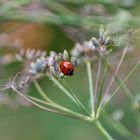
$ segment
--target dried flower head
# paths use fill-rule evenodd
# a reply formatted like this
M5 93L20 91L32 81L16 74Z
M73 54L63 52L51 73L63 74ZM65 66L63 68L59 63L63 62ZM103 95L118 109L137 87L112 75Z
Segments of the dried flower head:
M65 60L66 61L70 62L70 64L71 62L73 66L77 66L78 64L78 62L76 58L72 57L71 57L69 61L69 55L67 51L65 49L63 53L58 53L51 51L49 56L45 57L41 57L43 56L37 58L37 59L34 60L36 61L31 61L30 66L29 73L33 75L36 75L40 73L46 73L51 76L52 75L56 76L57 77L63 77L64 75L65 74L61 71L60 66L60 62Z
M25 61L26 60L30 61L34 60L39 57L45 57L46 55L46 51L32 49L28 48L30 49L21 48L18 49L19 51L20 52L16 53L15 57L17 61Z
M36 62L31 62L30 66L29 71L30 74L35 75L38 73L42 72L46 69L46 65L47 61L46 61L45 57L42 57L38 58L34 61Z
M74 48L71 52L72 56L74 56L78 58L81 58L85 60L86 59L87 61L87 59L92 61L92 60L96 59L99 54L102 55L107 54L112 50L114 43L113 45L113 41L110 36L109 37L107 30L106 32L103 25L101 25L99 29L99 37L97 38L93 37L88 41L86 41L82 44L76 43L75 47Z

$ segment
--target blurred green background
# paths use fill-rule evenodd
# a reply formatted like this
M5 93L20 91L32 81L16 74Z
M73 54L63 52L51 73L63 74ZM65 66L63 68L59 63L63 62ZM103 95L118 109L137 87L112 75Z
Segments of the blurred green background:
M16 13L16 8L27 11L31 8L36 7L35 11L39 12L44 8L38 6L42 1L15 0L11 1L4 0L0 2L0 47L0 71L0 82L1 86L19 71L23 69L23 67L20 63L12 62L8 59L12 55L7 46L11 51L13 46L17 45L21 45L25 48L36 48L48 50L53 50L62 52L64 49L69 50L72 48L75 42L74 38L68 30L65 29L70 26L80 30L79 27L74 19L68 18L67 19L63 18L59 19L55 17L47 22L40 18L38 22L38 15L31 15L33 18L25 20L21 19L17 20L21 13ZM12 106L8 107L6 103L3 103L3 99L1 96L0 103L0 140L86 140L105 140L93 124L59 116L58 115L43 111L35 107L17 106L13 99ZM87 5L96 5L98 9L94 9L90 16L100 15L101 19L92 24L92 22L82 21L82 26L87 25L84 29L87 29L84 39L88 40L94 32L96 35L100 23L109 24L111 21L102 20L102 17L107 17L109 16L114 17L122 10L123 10L139 21L140 13L140 1L138 0L88 0L73 0L71 1L67 0L57 1L53 4L49 1L45 0L43 4L46 3L51 10L50 11L61 17L63 12L68 11L62 6L65 6L75 13L86 14L81 10ZM121 121L126 127L129 130L134 134L140 135L140 118L139 113L134 113L129 100L121 91L113 99L110 106L107 106L107 111L110 117L114 111L120 109L123 111L124 115ZM75 75L68 79L68 83L77 94L77 95L86 106L88 103L88 82L86 78L86 70L83 65L75 70ZM40 83L51 98L76 110L75 106L64 97L62 95L60 91L58 91L48 79L40 79ZM125 71L130 69L139 58L139 47L140 43L139 38L140 33L138 32L134 37L133 45L137 47L125 58L125 64L122 69ZM132 140L132 137L125 137L125 134L120 135L109 122L104 112L100 119L107 130L116 140ZM130 28L138 29L140 23L133 20L128 22L122 21L128 17L123 16L118 23L114 24L114 21L111 26L126 31ZM127 83L134 95L140 93L139 88L140 83L139 68ZM35 88L31 85L28 94L37 95ZM17 7L22 3L24 7ZM10 90L8 95L13 96ZM87 32L92 28L92 32L88 33ZM78 83L79 79L82 83ZM5 57L8 62L5 62ZM82 33L83 29L79 34Z

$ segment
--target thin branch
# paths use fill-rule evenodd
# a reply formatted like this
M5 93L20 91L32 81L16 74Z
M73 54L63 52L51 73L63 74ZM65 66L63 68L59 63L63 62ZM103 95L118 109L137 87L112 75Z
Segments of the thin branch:
M63 116L70 117L76 119L84 120L88 120L88 118L86 117L77 116L70 114L68 114L61 112L51 109L45 107L35 102L27 97L25 96L27 95L25 95L20 92L12 85L11 84L11 89L21 96L22 97L37 107L41 109L45 110L49 112L55 113Z
M98 106L99 107L101 101L103 96L102 97L105 85L106 77L107 79L108 66L106 62L104 64L104 68L103 73L101 79L99 90L98 95L96 106L96 112L95 113L97 117Z
M64 78L63 81L66 87L73 97L77 102L79 105L79 107L80 105L84 112L85 111L88 115L92 115L90 113L85 107L82 103L73 92L65 80Z
M54 104L54 100L53 102L42 89L39 84L36 80L33 80L33 82L37 90L40 94L42 97L43 98L47 101Z
M93 83L92 74L91 67L91 63L88 61L87 63L86 61L87 71L89 83L90 99L90 105L93 118L95 115L95 113L94 108L95 110L94 103L94 94Z
M85 111L85 108L82 104L81 102L77 102L80 101L76 99L78 98L74 98L77 96L74 96L64 87L58 82L59 81L54 78L56 77L51 76L50 79L64 94L76 104L79 108L83 110L89 115L89 113L86 109Z
M115 79L118 84L119 85L123 85L121 87L127 97L131 100L133 100L133 96L131 92L125 84L126 83L121 82L123 81L121 80L117 77L115 77Z
M120 60L118 64L115 72L112 77L110 82L106 90L101 103L98 109L99 110L100 110L105 101L106 96L108 96L106 95L110 93L109 92L114 81L116 76L117 76L119 70L123 60L124 60L124 58L128 49L128 47L126 47L123 52Z
M98 69L97 75L96 79L95 88L94 94L95 92L95 96L94 101L95 99L94 104L97 104L96 103L96 97L99 84L99 79L101 71L101 69L102 65L101 67L102 63L101 61L102 59L100 54ZM94 106L95 106L96 105L94 105Z
M123 60L124 60L124 58L128 49L128 47L126 47L123 52L122 55L122 56L118 64L115 72L112 77L110 82L105 92L104 97L109 93L109 89L110 90L112 85L114 81L116 76L117 76L119 70Z
M118 91L122 86L124 82L125 83L128 79L134 72L138 67L140 64L140 59L128 74L124 79L125 80L122 80L121 84L115 89L110 98L108 101L109 102L104 103L104 105L100 108L101 110L102 112L103 110L108 103L110 102L113 97Z
M56 108L66 112L74 115L79 117L79 116L83 117L87 117L83 115L75 112L69 109L59 105L53 104L47 102L36 98L29 95L26 95L26 97L30 98L30 99L43 104L45 105L49 105L48 106Z
M119 86L121 84L123 85L121 87L122 89L126 95L126 96L132 100L133 98L133 96L131 92L125 84L126 83L123 83L121 79L119 77L115 76L115 80ZM113 74L114 73L110 66L108 62L107 61L109 71Z

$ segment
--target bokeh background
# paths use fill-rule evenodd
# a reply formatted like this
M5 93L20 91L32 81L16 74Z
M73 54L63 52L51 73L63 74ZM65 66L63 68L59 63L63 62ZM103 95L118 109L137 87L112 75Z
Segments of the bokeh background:
M1 86L19 71L24 69L22 64L11 59L15 53L14 48L17 46L21 46L25 48L34 48L48 51L53 50L62 52L64 49L69 50L73 47L76 42L81 42L90 39L94 34L97 35L98 27L102 23L117 31L117 35L125 34L130 28L139 31L133 36L132 36L134 48L132 50L127 56L125 60L124 65L121 70L121 75L122 75L131 69L136 62L140 59L139 50L140 41L139 38L140 34L139 30L140 20L140 0L70 0L26 0L1 0L0 3L0 84ZM104 139L100 133L93 124L63 117L30 106L23 102L22 104L15 100L12 93L9 91L8 95L11 97L7 99L0 94L0 140L86 140L102 140ZM121 121L132 134L140 135L140 119L139 112L135 113L131 106L130 100L120 90L117 95L113 99L110 106L109 104L106 109L110 117L114 112L119 110L124 115ZM88 104L88 87L88 82L85 76L86 74L86 70L84 66L80 66L75 70L75 75L68 80L68 83L77 94L84 104ZM47 79L39 79L40 83L51 98L68 106L74 107L66 98L62 96L60 91ZM100 119L103 124L110 134L117 140L132 140L133 138L127 133L116 132L117 127L112 125L107 117L104 113ZM132 93L139 98L140 90L139 86L140 84L140 70L138 69L132 76L127 84ZM36 89L31 85L28 90L28 94L36 95ZM86 19L89 15L94 18L88 21ZM77 19L78 15L83 16L83 19ZM52 17L46 18L50 14L53 13ZM72 13L77 16L67 16ZM81 82L79 84L79 78Z

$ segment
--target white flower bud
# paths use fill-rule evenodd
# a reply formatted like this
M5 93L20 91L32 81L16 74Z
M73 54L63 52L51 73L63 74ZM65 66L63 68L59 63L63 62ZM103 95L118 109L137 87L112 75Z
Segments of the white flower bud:
M63 53L63 58L66 60L68 60L69 56L67 51L65 49Z

